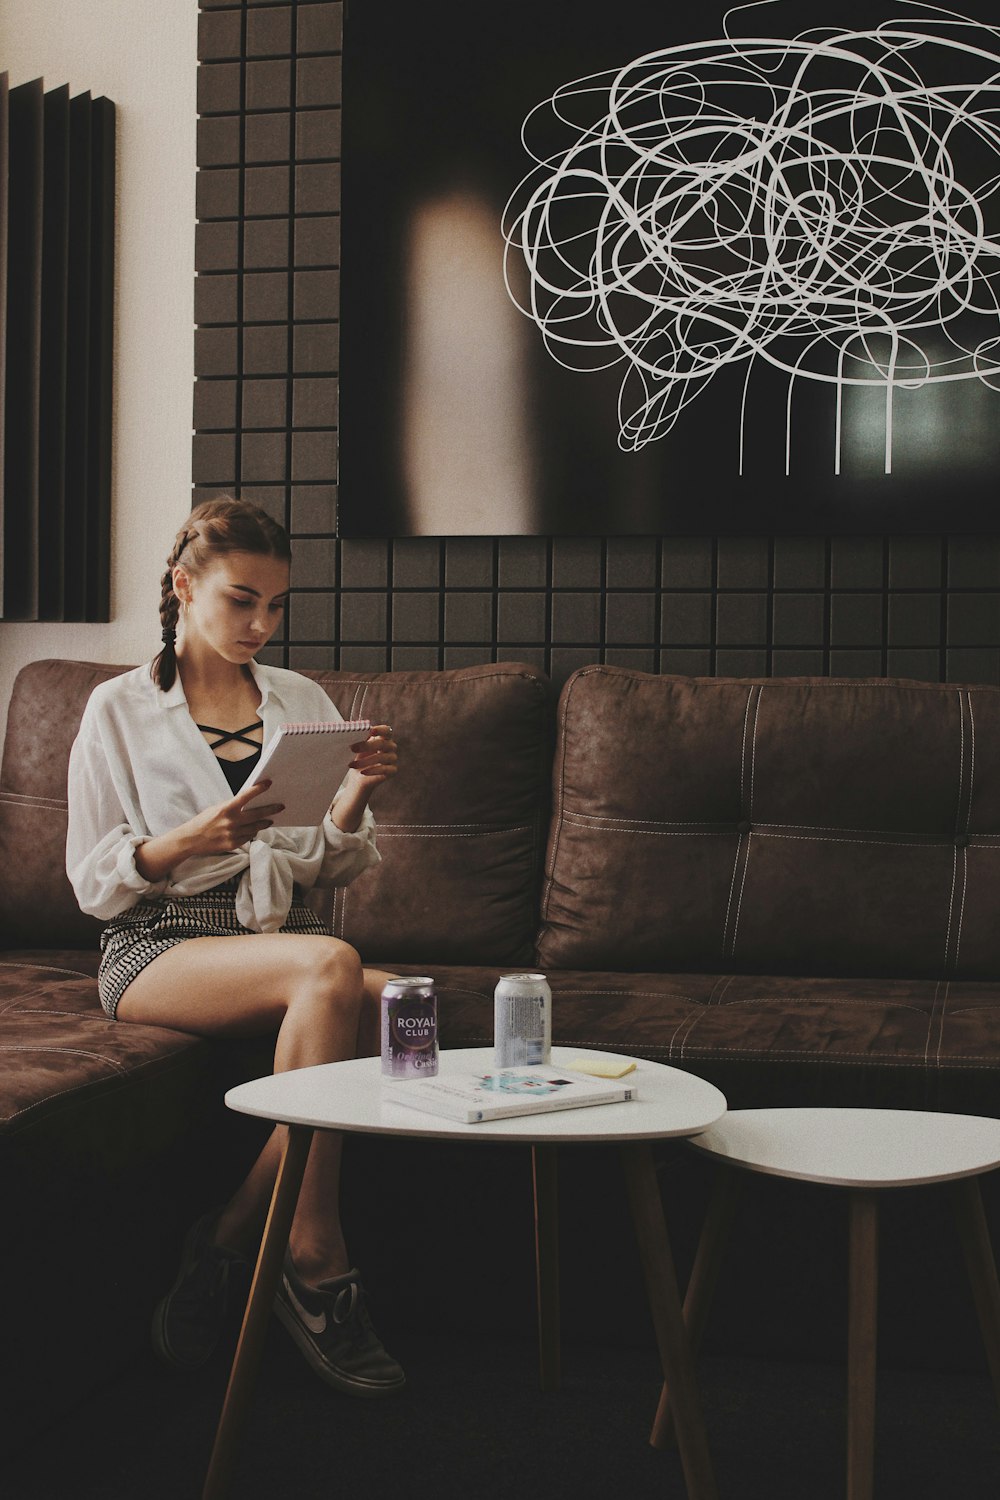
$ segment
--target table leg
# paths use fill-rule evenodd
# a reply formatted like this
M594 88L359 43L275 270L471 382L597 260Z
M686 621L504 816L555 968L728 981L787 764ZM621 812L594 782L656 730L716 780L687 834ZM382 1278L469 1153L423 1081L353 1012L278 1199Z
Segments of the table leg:
M622 1162L664 1377L670 1389L679 1450L689 1500L716 1500L717 1495L694 1370L678 1294L675 1272L651 1149L646 1141L622 1145Z
M876 1356L878 1214L876 1193L868 1191L852 1191L850 1201L848 1346L847 1500L871 1500L873 1489Z
M557 1146L535 1143L532 1148L536 1261L536 1278L539 1338L540 1384L543 1391L557 1390L560 1382L560 1334L557 1164Z
M692 1357L697 1357L712 1296L735 1212L741 1184L739 1173L723 1165L716 1170L711 1196L683 1304L683 1315ZM649 1441L654 1448L665 1448L674 1442L675 1436L669 1386L664 1382Z
M312 1127L289 1126L285 1146L280 1163L213 1449L201 1500L223 1500L228 1493L239 1439L250 1405L275 1293L313 1134Z
M1000 1286L978 1179L969 1178L955 1182L952 1187L953 1203L995 1392L1000 1403Z

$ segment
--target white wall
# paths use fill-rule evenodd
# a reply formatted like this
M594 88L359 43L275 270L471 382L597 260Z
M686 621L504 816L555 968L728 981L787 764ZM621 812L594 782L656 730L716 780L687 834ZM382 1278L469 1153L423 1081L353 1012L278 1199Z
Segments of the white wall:
M0 732L2 736L13 679L23 663L52 656L111 662L140 662L159 650L159 580L172 538L190 508L193 350L197 0L2 0L0 7L0 69L8 70L11 86L42 76L47 88L69 83L72 95L86 90L112 99L117 109L117 168L111 590L111 622L106 624L0 623Z

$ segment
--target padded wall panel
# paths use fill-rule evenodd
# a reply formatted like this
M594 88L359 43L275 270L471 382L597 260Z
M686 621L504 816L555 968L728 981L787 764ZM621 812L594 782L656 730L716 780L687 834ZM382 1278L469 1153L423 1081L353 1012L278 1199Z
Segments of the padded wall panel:
M2 397L3 587L0 619L107 620L109 611L115 107L106 99L70 98L68 85L45 92L41 78L3 92L0 98L0 187L5 253L0 255Z

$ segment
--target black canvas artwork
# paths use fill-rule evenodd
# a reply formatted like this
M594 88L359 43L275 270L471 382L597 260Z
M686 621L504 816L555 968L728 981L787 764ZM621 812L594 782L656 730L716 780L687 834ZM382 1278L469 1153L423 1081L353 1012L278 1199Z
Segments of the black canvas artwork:
M1000 522L1000 26L993 0L961 0L958 11L905 1L771 0L730 9L623 0L616 6L536 0L479 8L461 0L352 0L345 23L344 96L340 525L342 535L592 534L994 531Z

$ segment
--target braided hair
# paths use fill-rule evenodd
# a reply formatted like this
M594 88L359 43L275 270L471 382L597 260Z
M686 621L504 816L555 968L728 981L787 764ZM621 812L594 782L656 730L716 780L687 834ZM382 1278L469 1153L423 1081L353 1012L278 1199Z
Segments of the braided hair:
M203 571L214 558L233 552L245 552L290 560L291 555L288 537L284 529L263 510L249 502L231 497L222 497L200 503L191 513L185 525L178 531L161 580L160 616L162 649L151 664L151 677L163 691L170 690L176 678L176 633L181 604L174 590L173 571L182 558L186 569L193 577Z

